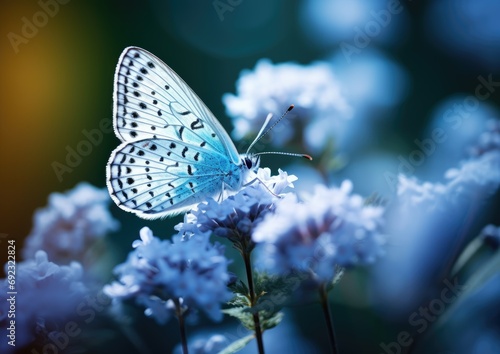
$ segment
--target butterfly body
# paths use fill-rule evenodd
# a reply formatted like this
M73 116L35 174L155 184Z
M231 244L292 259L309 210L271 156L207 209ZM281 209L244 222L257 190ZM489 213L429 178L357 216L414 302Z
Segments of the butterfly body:
M112 152L107 168L107 185L114 202L124 210L136 213L140 217L152 219L176 214L188 209L209 197L220 198L238 191L248 180L259 164L259 156L239 155L229 136L210 111L182 79L157 57L141 48L131 47L125 49L120 57L115 75L114 98L114 132L123 142Z

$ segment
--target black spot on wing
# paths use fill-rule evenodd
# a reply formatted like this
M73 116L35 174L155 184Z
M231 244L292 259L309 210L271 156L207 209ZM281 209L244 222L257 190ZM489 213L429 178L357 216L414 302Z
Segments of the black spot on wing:
M192 122L190 126L192 130L200 129L204 127L204 126L201 120L198 118L196 121Z

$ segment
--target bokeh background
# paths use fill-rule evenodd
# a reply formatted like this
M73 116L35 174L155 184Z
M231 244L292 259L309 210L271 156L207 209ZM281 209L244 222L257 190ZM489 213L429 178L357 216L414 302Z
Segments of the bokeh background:
M366 196L374 193L389 199L394 188L387 181L387 170L397 175L401 156L407 159L416 148L414 140L428 138L435 127L444 127L451 136L446 143L437 147L435 153L412 171L412 175L431 181L439 181L446 169L457 165L469 145L475 142L488 118L498 118L500 86L491 85L489 97L467 112L460 129L450 129L443 117L446 111L474 96L481 77L500 82L500 4L492 0L381 1L377 0L275 0L205 1L157 0L61 1L49 16L35 18L43 1L3 0L0 6L0 103L1 219L0 233L15 240L19 250L31 229L34 210L46 205L49 193L67 191L83 180L101 188L105 186L105 167L111 151L120 143L113 133L103 133L103 139L69 171L57 177L53 163L67 164L68 147L73 150L86 138L82 132L99 128L101 121L112 118L112 97L114 69L121 51L131 45L143 47L165 61L191 86L229 131L233 130L232 122L226 114L222 98L225 93L236 93L236 83L242 70L254 68L259 59L268 58L274 63L291 62L306 65L320 60L331 64L353 113L349 125L344 126L337 139L336 152L339 164L323 183L338 184L344 178L352 179L356 192ZM408 325L408 318L425 300L425 296L408 300L392 282L378 282L369 270L360 270L346 276L342 285L332 293L333 314L341 353L381 353L380 343L393 342ZM304 338L294 349L297 353L323 353L328 348L319 307L313 302L287 310L288 324L269 332L269 353L278 353L290 338ZM103 279L111 279L112 266L123 261L141 227L149 226L157 236L168 237L173 233L173 226L181 220L145 221L121 210L113 204L110 211L121 223L121 229L106 237L106 260L102 266ZM130 337L103 320L85 329L84 346L89 353L119 352L126 353L142 352L130 343ZM149 353L170 352L178 340L176 324L172 322L163 328L140 316L137 320L138 335ZM270 156L263 158L263 165L293 171L304 190L321 179L306 163ZM485 224L500 222L498 198L493 198L469 228L469 235L477 234ZM355 44L356 37L377 14L392 7L399 8L360 46ZM447 240L440 252L408 257L415 264L432 262L455 247L453 241ZM219 325L205 323L192 329L193 333L216 328L223 332L235 324L228 320ZM383 276L398 279L399 267L393 264ZM435 344L429 344L434 353L459 353ZM413 267L404 267L406 280L411 283ZM380 290L381 286L395 286L391 296ZM417 282L413 290L423 292L426 282ZM235 144L242 151L251 141L244 140ZM6 256L2 242L0 259L4 264ZM39 26L28 28L25 21L38 22ZM422 249L433 248L430 240ZM251 353L255 348L251 345L245 353ZM97 330L103 337L90 335ZM283 151L295 150L284 145Z

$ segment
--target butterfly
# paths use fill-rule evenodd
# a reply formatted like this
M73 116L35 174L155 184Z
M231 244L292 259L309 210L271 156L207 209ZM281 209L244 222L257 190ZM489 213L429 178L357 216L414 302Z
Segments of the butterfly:
M128 47L122 52L117 65L114 80L113 126L116 135L122 142L111 154L107 167L107 187L112 198L119 207L142 218L149 219L171 216L187 210L210 197L221 198L225 193L238 192L247 181L250 175L259 168L260 158L257 154L239 154L228 134L212 113L186 83L168 66L153 54L138 47Z

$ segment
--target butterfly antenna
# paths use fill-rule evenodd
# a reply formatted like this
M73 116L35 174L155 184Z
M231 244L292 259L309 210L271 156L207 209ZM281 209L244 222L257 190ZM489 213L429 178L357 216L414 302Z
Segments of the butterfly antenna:
M252 155L255 156L267 154L283 155L297 157L302 157L312 161L313 159L310 155L298 153L279 152L260 152Z
M289 107L273 125L266 129L266 128L270 121L272 117L271 113L268 114L264 123L257 136L251 144L247 150L247 154L248 154L252 147L260 140L265 136L283 119L294 107L292 103ZM297 156L301 156L303 155L299 155Z

